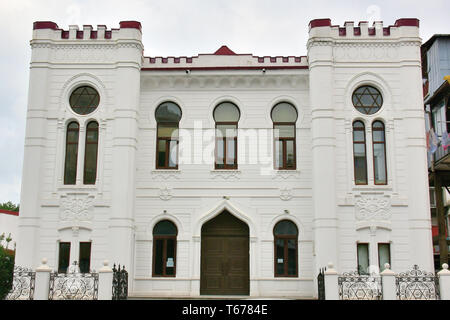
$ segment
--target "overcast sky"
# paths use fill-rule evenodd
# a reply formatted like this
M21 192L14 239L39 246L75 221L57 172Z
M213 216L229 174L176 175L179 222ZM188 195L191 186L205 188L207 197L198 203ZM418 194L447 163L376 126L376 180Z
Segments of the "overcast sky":
M259 56L270 55L305 55L309 21L318 18L331 18L333 24L343 25L344 21L384 21L384 25L391 25L399 18L420 18L421 36L424 42L436 33L450 33L450 0L430 0L350 1L342 0L338 1L260 0L119 0L98 1L88 0L0 0L0 29L2 33L0 45L0 68L2 76L0 82L0 170L0 202L12 201L19 204L20 196L28 86L30 52L29 42L32 34L32 22L37 21L53 21L66 31L71 24L96 26L102 24L107 25L108 29L118 28L120 20L136 20L142 22L145 56L192 56L201 53L212 53L224 44L237 53L251 53Z

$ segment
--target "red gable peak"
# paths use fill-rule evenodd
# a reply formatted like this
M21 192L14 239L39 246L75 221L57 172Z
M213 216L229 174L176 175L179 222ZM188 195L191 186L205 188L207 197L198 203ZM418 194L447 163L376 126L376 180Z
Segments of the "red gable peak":
M221 46L214 54L215 55L236 55L236 53L231 50L225 45Z

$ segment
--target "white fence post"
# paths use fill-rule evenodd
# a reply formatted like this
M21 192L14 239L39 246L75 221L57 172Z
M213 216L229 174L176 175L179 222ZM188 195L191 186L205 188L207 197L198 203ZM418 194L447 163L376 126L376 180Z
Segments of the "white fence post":
M334 270L334 266L332 262L328 263L327 269L324 273L325 287L325 300L339 300L338 274L336 270Z
M110 263L106 259L103 263L104 266L99 270L98 296L98 300L112 300L112 292L113 272L111 268L110 268L108 264Z
M43 257L42 261L42 265L36 269L35 283L34 300L48 300L49 292L50 272L51 274L52 270L47 264L47 259Z
M391 269L390 271L390 266L387 262L385 265L385 270L382 272L380 274L382 278L382 288L383 300L395 300L397 299L396 292L396 280L395 278L396 274Z
M442 265L443 269L439 272L438 273L439 279L440 299L443 300L450 300L450 272L448 269L448 264L444 264Z

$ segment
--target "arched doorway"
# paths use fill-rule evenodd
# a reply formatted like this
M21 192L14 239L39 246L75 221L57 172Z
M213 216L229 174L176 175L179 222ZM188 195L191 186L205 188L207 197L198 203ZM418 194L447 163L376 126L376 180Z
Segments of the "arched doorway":
M240 220L228 212L225 211L214 218L208 221L202 226L201 239L201 265L200 288L200 294L205 295L249 295L249 229L246 223Z

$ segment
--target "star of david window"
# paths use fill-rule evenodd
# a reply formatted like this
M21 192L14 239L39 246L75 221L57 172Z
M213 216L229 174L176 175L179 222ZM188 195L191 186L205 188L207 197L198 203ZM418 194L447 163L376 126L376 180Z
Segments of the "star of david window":
M355 90L352 96L352 101L355 108L360 112L364 114L370 115L375 113L379 111L383 103L383 99L381 94L379 90L371 86L362 86Z
M74 112L80 115L86 115L92 113L98 107L100 98L98 92L93 88L89 86L82 86L73 91L73 93L71 94L69 102L71 107Z

